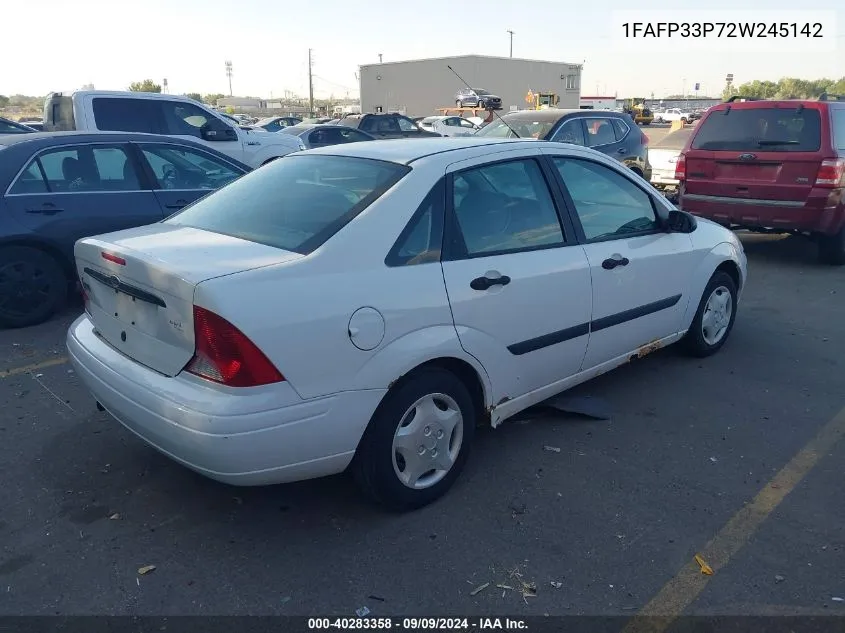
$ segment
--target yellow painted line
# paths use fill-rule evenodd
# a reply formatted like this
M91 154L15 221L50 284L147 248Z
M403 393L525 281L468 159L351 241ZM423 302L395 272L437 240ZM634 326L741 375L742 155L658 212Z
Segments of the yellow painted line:
M0 371L0 379L9 377L25 373L30 373L51 367L64 364L68 362L69 358L65 356L63 356L28 365Z
M715 573L714 577L703 574L699 565L691 555L690 560L627 624L622 633L663 633L692 603L718 573L745 544L761 525L797 486L824 455L828 453L845 434L845 407L833 419L829 421L753 499L734 515L706 546L698 552Z

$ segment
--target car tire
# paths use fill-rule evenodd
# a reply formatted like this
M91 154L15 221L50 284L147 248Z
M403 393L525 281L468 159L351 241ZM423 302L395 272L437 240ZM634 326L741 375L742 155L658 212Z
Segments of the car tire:
M717 352L727 340L734 325L737 308L737 287L732 277L723 271L716 271L706 286L699 303L695 316L683 342L687 352L693 356L701 358L709 356ZM717 318L715 326L712 321L704 322L708 319ZM714 317L707 317L711 313Z
M476 424L476 410L467 387L452 373L436 366L420 370L388 393L373 416L361 441L352 464L352 473L361 490L375 502L393 511L408 511L428 505L446 493L460 474L468 458ZM414 467L404 458L403 442L413 448ZM451 464L447 470L433 468L436 459L444 459L443 465ZM420 459L419 450L426 454ZM453 421L454 425L450 433L449 426ZM419 414L420 421L414 421Z
M66 304L68 292L68 280L60 263L51 255L36 248L25 246L11 246L0 249L0 327L9 328L18 328L36 325L47 320Z
M818 254L820 262L827 265L838 266L845 265L845 226L837 234L830 236L824 235L820 237L818 247Z

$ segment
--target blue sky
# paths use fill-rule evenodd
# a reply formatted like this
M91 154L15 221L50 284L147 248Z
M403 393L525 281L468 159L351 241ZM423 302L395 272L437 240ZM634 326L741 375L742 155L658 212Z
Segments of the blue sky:
M635 42L620 44L613 11L639 9L651 20L660 8L678 6L664 1L632 5L630 0L554 3L536 0L458 3L448 0L377 2L373 0L321 0L308 9L295 9L282 0L56 0L40 0L39 12L50 20L22 21L19 28L4 30L4 51L21 51L12 61L7 57L0 78L0 94L44 94L53 90L71 90L92 82L97 89L125 89L132 80L167 78L171 92L229 92L223 62L233 61L233 90L236 95L282 96L286 90L307 96L307 50L314 49L315 92L318 97L357 95L357 65L377 62L380 52L386 61L465 54L509 55L508 29L514 31L514 57L584 63L582 94L659 95L678 93L698 82L706 92L720 93L726 73L733 73L737 83L757 78L844 76L845 67L845 1L817 0L807 10L826 10L836 18L823 26L827 44L839 47L835 51L817 52L790 44L787 52L739 52L715 45L706 51L675 50L668 39L646 50ZM705 8L729 21L734 10L752 10L761 22L797 5L792 0L711 0Z

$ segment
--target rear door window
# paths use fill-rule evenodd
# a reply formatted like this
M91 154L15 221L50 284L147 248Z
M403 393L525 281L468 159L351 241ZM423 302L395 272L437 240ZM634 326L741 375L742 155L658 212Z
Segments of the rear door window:
M98 130L150 133L160 134L164 132L160 103L152 99L132 99L105 97L98 97L93 99L93 109L96 126Z
M612 121L616 141L622 141L626 137L630 130L628 126L622 119L618 118L609 119Z
M74 192L121 192L141 190L138 174L124 147L96 145L92 146L69 147L43 152L30 163L13 186L10 193Z
M590 118L585 120L587 132L587 147L593 147L612 144L617 141L612 120L607 118Z
M783 108L765 107L763 108L719 110L713 112L700 123L690 148L708 151L770 152L815 152L821 149L821 118L818 110L810 108Z
M342 228L411 170L406 166L382 161L349 157L300 154L283 157L251 173L197 202L166 221L170 224L193 227L304 254L312 252Z

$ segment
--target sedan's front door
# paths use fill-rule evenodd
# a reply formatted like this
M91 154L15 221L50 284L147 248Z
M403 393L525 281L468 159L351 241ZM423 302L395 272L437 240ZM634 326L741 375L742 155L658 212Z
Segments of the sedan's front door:
M552 160L578 221L577 229L589 261L592 274L592 314L589 344L583 366L585 370L636 352L640 348L676 333L683 328L682 319L689 301L688 290L695 262L690 235L666 232L656 212L656 200L621 168L616 169L585 157L553 156Z
M442 267L457 334L464 349L478 359L489 374L497 394L512 400L578 373L587 345L591 305L590 267L582 246L578 245L569 224L561 220L548 184L552 176L539 160L519 151L507 153L511 160L474 159L452 165L447 180L447 224Z
M128 145L103 143L56 147L44 151L33 157L6 194L5 201L7 209L18 224L38 234L58 247L68 256L72 257L74 243L81 238L152 223L164 218L152 191L146 186Z
M146 168L156 187L155 196L165 217L177 212L187 205L236 179L245 173L243 169L206 152L184 145L160 143L138 143Z

